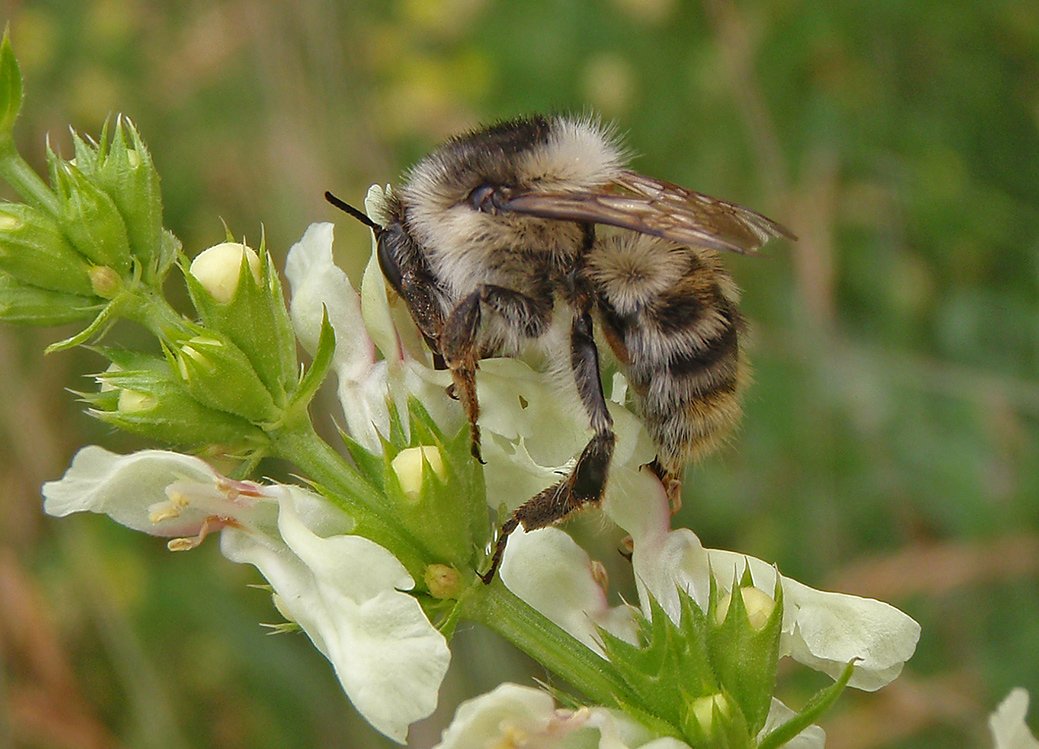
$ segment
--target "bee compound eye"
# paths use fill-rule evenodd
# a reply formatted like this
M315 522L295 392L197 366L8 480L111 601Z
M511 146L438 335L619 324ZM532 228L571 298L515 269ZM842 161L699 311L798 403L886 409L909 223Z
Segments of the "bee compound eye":
M513 188L507 185L483 183L470 192L467 200L471 208L480 212L496 214L504 210L506 204L512 196Z
M467 200L471 208L478 211L485 212L493 212L496 207L494 198L494 194L496 189L493 185L485 183L478 186L470 192Z

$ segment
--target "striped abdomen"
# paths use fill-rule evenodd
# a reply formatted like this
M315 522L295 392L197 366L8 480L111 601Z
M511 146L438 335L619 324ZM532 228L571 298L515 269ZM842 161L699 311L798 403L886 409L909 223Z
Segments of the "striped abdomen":
M625 366L646 427L657 446L660 467L670 479L679 480L685 463L712 450L729 434L740 418L739 394L746 375L739 341L746 324L738 309L738 290L714 251L679 246L663 240L625 232L599 241L586 259L586 274L596 291L600 322L610 347Z

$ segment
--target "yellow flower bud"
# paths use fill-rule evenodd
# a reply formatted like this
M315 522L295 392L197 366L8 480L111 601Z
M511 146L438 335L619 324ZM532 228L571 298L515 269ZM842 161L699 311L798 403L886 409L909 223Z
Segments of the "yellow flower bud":
M241 243L225 242L203 251L192 261L189 271L218 303L228 303L233 298L238 286L242 255L245 254L251 272L256 283L260 283L260 260L255 251Z
M445 470L440 450L435 446L420 446L403 450L394 458L391 464L404 494L410 498L418 498L422 485L424 465L428 464L441 479L445 478Z
M766 593L753 586L745 586L739 588L751 627L759 631L765 626L773 612L776 604L774 599ZM731 592L721 600L716 613L716 618L719 623L725 620L731 600Z
M133 413L146 412L152 410L157 404L156 400L152 395L129 389L121 389L119 393L118 404L118 410L123 413Z
M461 575L455 568L442 564L432 564L426 567L424 574L424 581L430 593L434 598L442 600L456 598L461 590Z
M714 711L715 707L723 718L728 717L730 713L730 704L722 692L695 699L692 704L692 710L697 722L706 734L711 735L713 728Z

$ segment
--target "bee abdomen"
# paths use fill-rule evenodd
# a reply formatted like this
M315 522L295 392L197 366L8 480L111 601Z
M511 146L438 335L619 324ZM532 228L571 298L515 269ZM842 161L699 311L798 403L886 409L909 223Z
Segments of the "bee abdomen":
M692 256L687 271L636 304L606 283L598 286L601 323L608 343L625 366L645 424L658 449L659 462L670 474L680 476L685 463L708 453L721 443L739 421L741 411L739 398L746 372L739 341L746 324L735 303L735 288L727 274L708 257Z

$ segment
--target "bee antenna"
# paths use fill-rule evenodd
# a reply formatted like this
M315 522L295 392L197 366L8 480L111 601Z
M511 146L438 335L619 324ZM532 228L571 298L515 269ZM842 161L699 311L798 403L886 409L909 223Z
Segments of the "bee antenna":
M332 205L353 217L373 230L377 236L385 229L367 215L362 211L345 202L327 190L324 195L326 200Z

